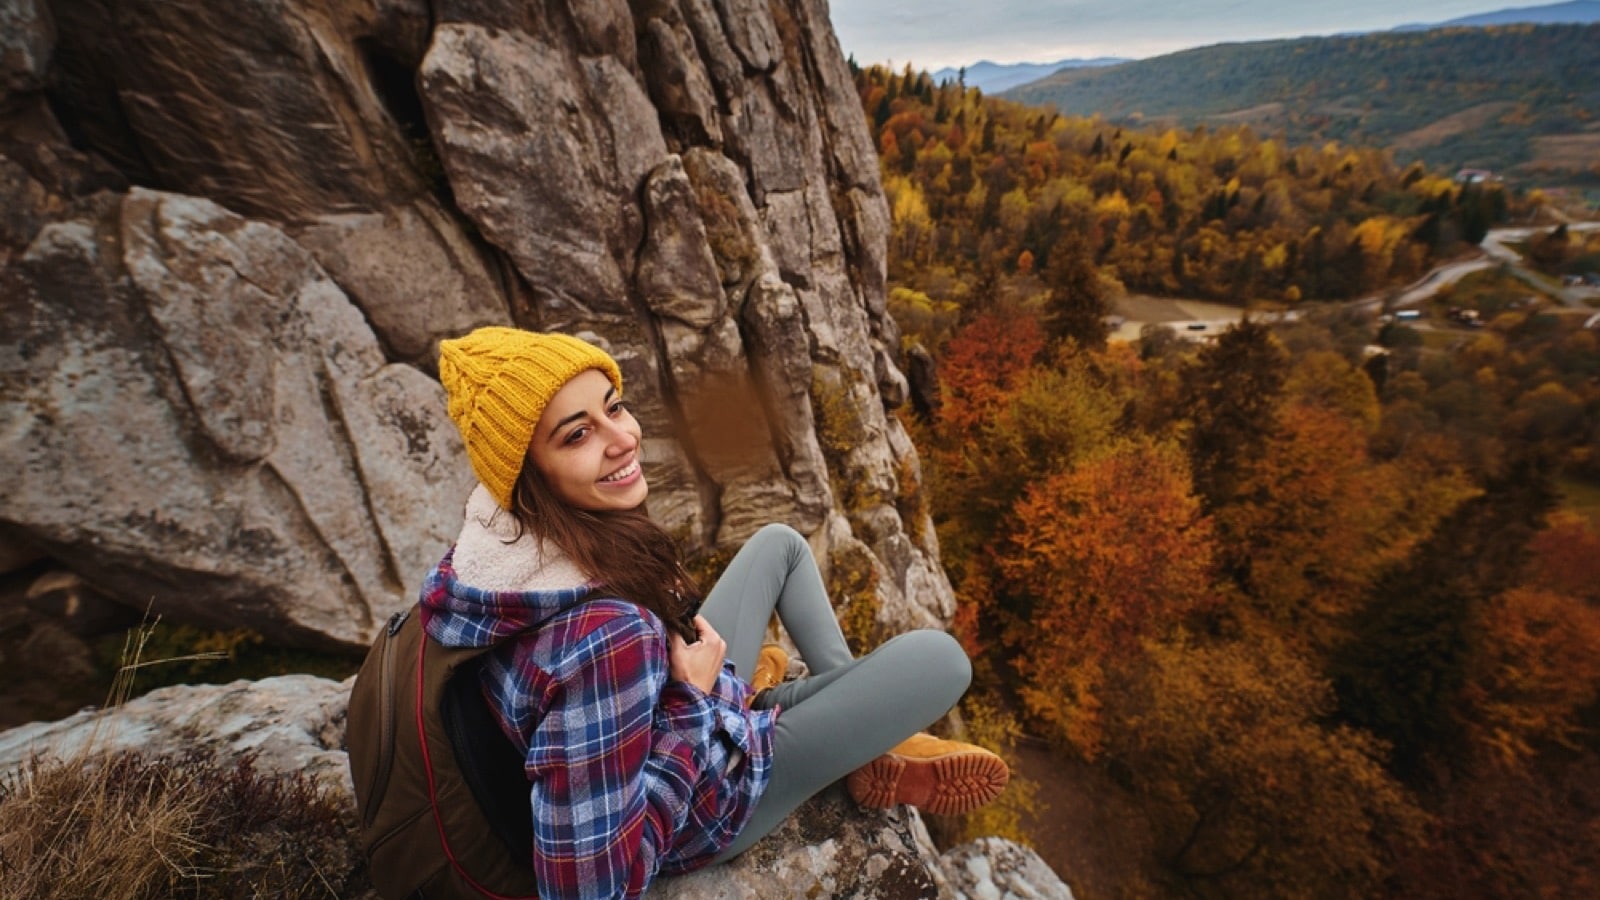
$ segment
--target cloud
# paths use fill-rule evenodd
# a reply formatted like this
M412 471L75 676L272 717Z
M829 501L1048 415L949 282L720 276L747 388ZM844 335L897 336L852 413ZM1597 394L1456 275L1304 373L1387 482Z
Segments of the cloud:
M1142 57L1213 43L1380 29L1421 21L1437 21L1511 6L1506 0L1441 0L1397 4L1390 0L1348 0L1340 4L1296 4L1270 0L984 0L980 3L931 0L909 5L902 0L835 0L831 14L844 50L861 62L910 62L921 69L966 64L985 59L1001 62L1039 61L1108 55Z

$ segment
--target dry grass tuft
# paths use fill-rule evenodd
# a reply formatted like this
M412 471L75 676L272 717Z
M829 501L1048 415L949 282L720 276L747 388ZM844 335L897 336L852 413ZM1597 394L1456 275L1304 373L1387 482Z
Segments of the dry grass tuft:
M204 794L176 782L184 780L175 768L151 768L132 755L103 758L92 764L48 758L34 760L0 789L0 896L48 898L173 896L179 881L191 872L201 848L192 836L205 811Z
M69 760L38 758L0 786L0 897L48 900L90 897L163 898L335 898L347 895L361 874L352 811L336 797L301 774L258 773L251 758L223 759L199 749L176 757L147 757L134 753L97 754Z
M0 777L0 900L78 900L89 897L196 900L269 897L302 900L358 896L369 888L356 840L355 810L348 797L324 787L302 773L258 772L253 756L226 757L198 747L180 755L156 756L98 748L91 738L88 748L68 758L37 757L18 771ZM113 707L131 693L133 675L148 663L131 662L121 668L108 705ZM137 660L150 632L145 627L131 632L123 658Z

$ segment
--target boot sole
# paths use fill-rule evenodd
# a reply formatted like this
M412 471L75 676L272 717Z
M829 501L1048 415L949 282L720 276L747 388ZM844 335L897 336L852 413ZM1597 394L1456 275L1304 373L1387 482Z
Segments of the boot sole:
M969 812L991 801L1002 791L1009 779L1009 770L1003 760L993 754L970 752L957 752L937 757L922 759L888 754L877 759L848 776L847 787L853 798L862 805L880 808L906 804L935 815L954 815Z

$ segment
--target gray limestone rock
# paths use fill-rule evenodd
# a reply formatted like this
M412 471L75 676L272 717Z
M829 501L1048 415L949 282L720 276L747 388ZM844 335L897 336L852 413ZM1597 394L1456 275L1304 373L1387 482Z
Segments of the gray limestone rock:
M442 211L435 196L443 177L432 149L416 137L427 130L407 66L415 68L428 38L429 11L419 0L341 0L324 4L271 0L235 8L182 0L88 1L59 5L61 44L57 96L88 145L135 181L206 197L236 212L276 222L298 238L363 309L396 361L431 362L436 340L509 315L498 273L457 217Z
M694 197L694 189L679 157L670 156L649 175L644 188L646 225L645 243L640 255L636 279L646 306L659 317L673 319L698 329L706 329L722 321L727 312L727 302Z
M995 837L984 837L951 849L941 856L940 863L958 897L968 900L1072 900L1070 889L1032 850Z
M453 23L439 27L419 75L422 93L457 204L489 240L508 254L523 277L554 304L587 314L627 315L631 311L626 282L639 236L639 216L629 214L628 199L644 174L665 160L667 149L651 117L621 120L624 111L604 105L620 97L625 105L649 108L647 99L629 96L640 89L627 73L595 62L588 65L532 36Z
M497 267L459 225L430 199L420 198L413 204L394 206L382 212L338 213L323 215L292 228L290 234L317 259L326 272L365 313L393 361L414 363L431 371L437 366L438 340L462 334L481 325L505 323L509 315Z
M150 755L178 755L193 747L214 748L226 757L253 752L262 771L303 772L332 788L354 797L347 756L343 749L345 712L352 679L342 683L310 675L286 675L255 681L239 681L223 685L186 685L158 689L109 711L87 710L54 723L32 723L0 733L0 771L13 772L36 754L66 759L92 752L130 750Z
M783 51L769 4L753 0L717 0L716 7L729 42L749 70L759 72L770 72L782 57Z
M665 130L683 135L686 142L720 144L723 139L715 94L706 71L695 58L695 40L687 24L679 14L666 18L652 18L646 23L640 52L645 56L645 65L652 74L647 86L661 113Z
M231 214L206 200L135 189L98 219L77 219L48 225L0 282L14 299L0 315L15 341L0 349L1 408L9 426L0 436L5 498L0 520L105 592L222 629L247 625L284 641L363 644L387 613L409 601L423 573L453 537L470 481L438 384L410 367L387 363L366 321L306 252L275 227Z

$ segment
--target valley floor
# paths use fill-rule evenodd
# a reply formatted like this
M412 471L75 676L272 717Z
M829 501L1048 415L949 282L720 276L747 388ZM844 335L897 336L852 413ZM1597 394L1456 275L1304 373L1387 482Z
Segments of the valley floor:
M1096 769L1080 762L1063 760L1043 746L1024 743L1014 749L1012 759L1019 776L1038 784L1038 811L1022 823L1038 855L1069 885L1076 900L1100 900L1104 898L1154 896L1154 887L1144 882L1142 873L1155 870L1153 841L1141 816L1125 796Z
M1122 322L1108 334L1109 340L1130 342L1139 340L1141 328L1147 324L1168 324L1181 332L1199 324L1205 327L1193 329L1199 333L1217 333L1240 320L1244 310L1240 307L1200 300L1165 298L1139 294L1131 294L1114 301L1113 312Z

